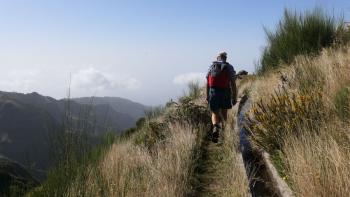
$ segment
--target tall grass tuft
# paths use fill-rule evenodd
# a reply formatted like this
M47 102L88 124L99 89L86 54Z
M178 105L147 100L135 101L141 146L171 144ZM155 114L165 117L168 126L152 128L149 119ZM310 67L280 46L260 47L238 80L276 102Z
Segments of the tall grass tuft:
M184 91L183 95L180 99L179 97L179 102L182 103L189 101L193 101L197 99L201 96L201 86L199 81L190 81L187 85L187 91Z
M190 83L189 81L188 87L189 93L189 97L193 99L197 99L200 95L201 87L200 88L200 83L197 81L191 81Z
M343 24L342 19L337 19L333 16L329 16L325 11L320 8L316 8L312 11L301 14L287 10L285 10L283 19L279 23L274 33L266 29L265 30L267 37L268 46L264 49L260 64L261 64L257 71L261 73L277 67L282 63L290 64L296 56L308 54L317 54L322 48L331 46L332 44L345 42L350 38Z
M297 196L323 196L321 197L332 196L346 197L350 194L350 189L349 185L350 181L350 167L349 163L350 157L350 138L345 136L340 141L328 133L335 131L343 132L349 129L348 126L333 124L327 123L320 128L319 135L310 135L306 128L304 135L298 138L290 136L285 139L285 145L283 152L285 155L285 159L287 178L291 184Z
M146 118L149 119L156 118L160 116L162 114L163 114L165 109L163 105L162 107L161 105L159 106L155 106L150 109L146 111L145 112Z

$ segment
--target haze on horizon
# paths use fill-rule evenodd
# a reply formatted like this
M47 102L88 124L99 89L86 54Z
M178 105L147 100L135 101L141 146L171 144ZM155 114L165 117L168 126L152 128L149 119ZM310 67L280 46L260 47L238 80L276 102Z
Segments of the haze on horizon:
M273 29L283 14L284 8L298 11L309 10L319 6L336 17L344 15L345 20L350 20L350 2L345 0L328 1L324 0L296 1L289 0L277 1L231 1L227 0L211 1L162 1L158 0L142 1L92 1L88 0L68 1L48 1L44 0L30 1L21 0L7 1L0 0L0 91L34 92L60 99L65 97L70 83L72 97L91 96L114 96L126 98L148 105L156 105L163 104L170 99L176 99L183 94L189 80L203 80L208 67L219 51L228 51L228 60L238 71L243 69L250 72L254 72L254 62L258 61L262 48L265 44L265 34L263 28Z

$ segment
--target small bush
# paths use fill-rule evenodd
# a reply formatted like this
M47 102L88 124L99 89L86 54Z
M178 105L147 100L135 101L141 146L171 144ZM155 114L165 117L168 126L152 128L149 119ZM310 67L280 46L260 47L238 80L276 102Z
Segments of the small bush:
M143 116L142 118L139 118L136 122L136 128L140 128L145 124L146 120Z
M163 142L169 134L169 129L167 124L153 121L148 121L148 122L144 124L142 128L138 133L134 140L135 144L140 145L147 148L150 151L154 150L155 145Z
M211 122L210 117L210 113L207 107L202 106L196 104L191 101L193 100L187 97L186 97L181 100L181 103L177 105L175 111L166 115L166 120L172 123L176 123L177 122L183 124L188 124L194 126L192 127L197 127L202 124L205 123L209 123Z
M337 20L333 17L327 15L322 9L316 8L311 12L307 12L304 14L299 14L286 10L285 11L283 19L279 23L275 32L265 30L267 36L268 46L264 49L258 72L262 73L266 71L278 67L282 63L290 64L297 55L310 54L318 53L322 48L331 46L335 42L341 43L346 41L348 35L343 24L342 20Z
M250 134L253 142L260 147L261 147L271 154L272 154L277 150L282 150L286 136L300 136L304 131L300 129L304 127L310 128L310 132L318 132L317 128L322 119L326 116L319 110L322 105L322 95L317 92L310 92L307 94L289 94L285 91L281 92L277 92L272 98L270 104L264 104L262 101L253 106L252 111L253 117L248 118L248 122L246 128Z

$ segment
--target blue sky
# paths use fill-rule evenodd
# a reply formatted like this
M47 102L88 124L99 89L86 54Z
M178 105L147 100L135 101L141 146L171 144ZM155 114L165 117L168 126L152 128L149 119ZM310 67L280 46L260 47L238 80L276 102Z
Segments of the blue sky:
M163 104L171 98L175 99L182 95L188 80L195 78L202 79L210 63L219 51L228 51L229 60L236 70L254 71L254 62L258 61L262 48L265 44L264 26L272 30L281 18L284 8L300 11L313 9L316 5L337 16L343 14L346 20L350 20L350 1L341 0L333 1L295 1L291 0L269 1L225 1L221 0L203 1L196 0L192 1L163 1L157 0L129 1L49 0L20 0L0 1L0 81L0 90L6 91L29 92L34 91L57 98L64 98L70 83L73 96L117 96L127 98L150 105Z

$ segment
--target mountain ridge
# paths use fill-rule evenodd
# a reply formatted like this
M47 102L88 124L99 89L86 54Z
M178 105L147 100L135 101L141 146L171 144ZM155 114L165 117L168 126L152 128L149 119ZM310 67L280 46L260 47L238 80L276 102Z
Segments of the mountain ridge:
M25 166L34 168L30 171L38 180L43 180L45 177L44 173L40 173L35 169L46 170L52 165L50 157L50 141L55 139L55 132L60 131L67 115L67 110L69 110L73 120L78 121L79 119L89 125L89 131L85 131L94 139L102 137L106 131L111 131L117 133L134 126L137 120L136 115L132 116L127 113L116 111L108 104L93 104L91 105L79 103L72 99L55 99L51 97L42 95L36 92L28 93L21 93L0 91L0 153L11 159L20 163ZM132 107L129 103L133 102L128 100L128 108ZM139 107L144 105L138 104ZM77 122L75 125L81 124Z
M150 107L133 101L131 100L120 97L114 97L108 96L98 97L95 96L91 97L82 97L72 98L72 100L81 104L90 104L94 105L107 104L111 106L114 110L118 112L127 114L136 119L138 119L144 116L146 111L150 110Z

